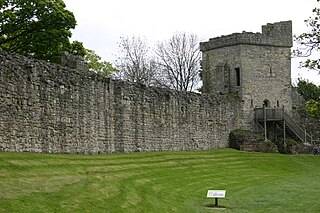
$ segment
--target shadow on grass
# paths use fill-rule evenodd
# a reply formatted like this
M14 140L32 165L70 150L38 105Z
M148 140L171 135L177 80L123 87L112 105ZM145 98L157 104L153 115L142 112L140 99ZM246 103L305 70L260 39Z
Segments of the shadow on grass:
M206 204L204 207L208 209L219 210L224 210L227 208L224 206L212 204Z

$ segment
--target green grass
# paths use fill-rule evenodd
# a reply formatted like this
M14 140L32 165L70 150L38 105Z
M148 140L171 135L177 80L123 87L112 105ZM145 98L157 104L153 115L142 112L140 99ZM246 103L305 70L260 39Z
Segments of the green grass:
M320 157L311 155L289 155L241 152L230 149L220 149L207 151L162 153L143 153L100 155L51 155L24 153L0 153L0 212L104 212L117 213L144 212L148 213L165 212L217 212L204 206L213 204L215 200L206 198L207 189L227 189L227 195L225 199L220 199L219 204L226 207L226 212L320 212Z

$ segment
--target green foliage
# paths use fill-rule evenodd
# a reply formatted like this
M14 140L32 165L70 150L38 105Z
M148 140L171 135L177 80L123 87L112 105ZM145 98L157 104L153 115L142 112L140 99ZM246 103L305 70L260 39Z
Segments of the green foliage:
M112 64L106 61L101 61L101 57L95 53L95 51L87 49L86 48L86 53L84 57L84 58L87 62L90 69L90 70L98 73L104 76L106 76L116 71L117 71L116 68L113 67Z
M317 101L311 100L309 101L308 102L306 108L309 114L313 117L317 119L320 119L320 101Z
M320 87L308 81L299 79L297 86L298 93L303 96L303 98L307 101L306 108L307 111L312 117L320 119Z
M24 153L0 153L0 212L100 212L117 213L144 212L161 213L165 212L186 213L194 213L215 212L205 207L214 203L213 199L206 198L207 189L227 189L226 199L219 199L219 204L226 207L225 211L234 213L241 212L319 212L320 205L316 198L320 196L319 176L320 172L320 157L311 155L289 155L241 152L229 149L190 152L113 154L109 155L52 155Z
M100 61L101 59L94 51L85 49L82 42L76 41L70 43L69 38L71 37L71 33L70 29L74 29L76 25L76 21L73 13L65 9L65 5L63 0L13 0L3 1L0 1L0 9L3 13L0 13L0 47L6 51L15 53L42 60L46 60L55 63L60 63L62 53L67 52L84 57L88 62L89 68L104 75L108 75L115 70L110 63L104 61Z
M312 100L319 101L320 99L320 87L308 81L309 80L298 79L297 90L300 95L307 101Z
M83 43L78 41L74 41L71 45L71 47L69 51L72 55L76 55L80 56L85 57L86 53L87 55L87 50L84 48Z
M73 13L65 9L65 3L61 0L2 0L0 3L0 47L7 51L38 59L45 60L56 63L60 63L61 54L65 51L69 52L76 44L70 44L69 38L71 37L71 33L70 29L74 29L76 25L76 21Z

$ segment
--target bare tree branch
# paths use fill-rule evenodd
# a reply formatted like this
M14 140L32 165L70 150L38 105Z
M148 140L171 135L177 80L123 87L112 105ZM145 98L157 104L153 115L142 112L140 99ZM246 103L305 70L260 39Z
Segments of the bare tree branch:
M121 38L119 45L120 50L119 52L119 56L116 62L117 69L120 70L113 76L121 79L144 84L148 86L153 85L157 82L156 78L156 74L155 63L149 55L149 48L146 41L138 37L133 37L131 38L127 37L125 38Z
M199 82L200 80L199 74L200 64L200 60L199 41L196 35L192 34L182 33L176 33L167 41L162 42L158 44L155 51L157 59L156 59L159 71L163 75L166 80L165 82L167 87L183 91L192 91Z
M300 45L297 49L293 50L293 54L291 54L295 57L307 57L308 59L306 61L300 62L300 67L303 67L315 70L319 72L320 74L320 59L311 59L309 58L315 51L319 51L320 49L320 8L314 8L313 11L313 17L308 18L310 19L305 20L306 25L310 28L309 32L294 36L295 41Z

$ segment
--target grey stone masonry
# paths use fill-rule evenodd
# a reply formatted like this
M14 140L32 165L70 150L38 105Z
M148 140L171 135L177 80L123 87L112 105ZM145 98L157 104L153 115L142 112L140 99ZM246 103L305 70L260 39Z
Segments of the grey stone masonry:
M289 114L292 110L291 87L291 61L290 57L292 44L292 21L279 22L262 26L262 33L250 33L246 32L213 38L206 42L200 43L200 48L203 54L202 62L203 72L203 90L207 93L222 93L220 94L235 93L240 97L243 103L242 108L243 112L242 127L246 129L253 129L254 125L254 108L261 107L265 104L268 107L284 107Z
M65 54L62 59L62 66L7 53L0 49L0 151L52 153L82 153L89 154L118 152L204 150L214 148L229 147L229 133L238 128L254 130L254 109L264 106L272 108L284 108L289 115L299 114L294 109L291 80L292 21L286 21L263 25L261 33L237 33L210 39L209 41L200 43L202 58L203 94L188 92L182 92L105 78L89 70L85 61L79 58Z
M271 24L263 25L262 28L262 33L257 33L247 32L243 31L242 33L236 33L229 35L213 38L209 39L209 42L200 42L200 50L204 52L210 50L228 46L232 46L242 44L261 45L265 46L286 47L292 47L293 43L292 42L292 21L286 21L284 22L279 22Z
M201 150L229 146L228 140L230 131L240 127L242 114L239 98L232 95L198 94L151 87L105 78L88 71L82 63L68 62L64 64L72 64L71 68L48 63L8 53L0 50L0 151L21 152L56 153L84 153L89 154L119 152Z

